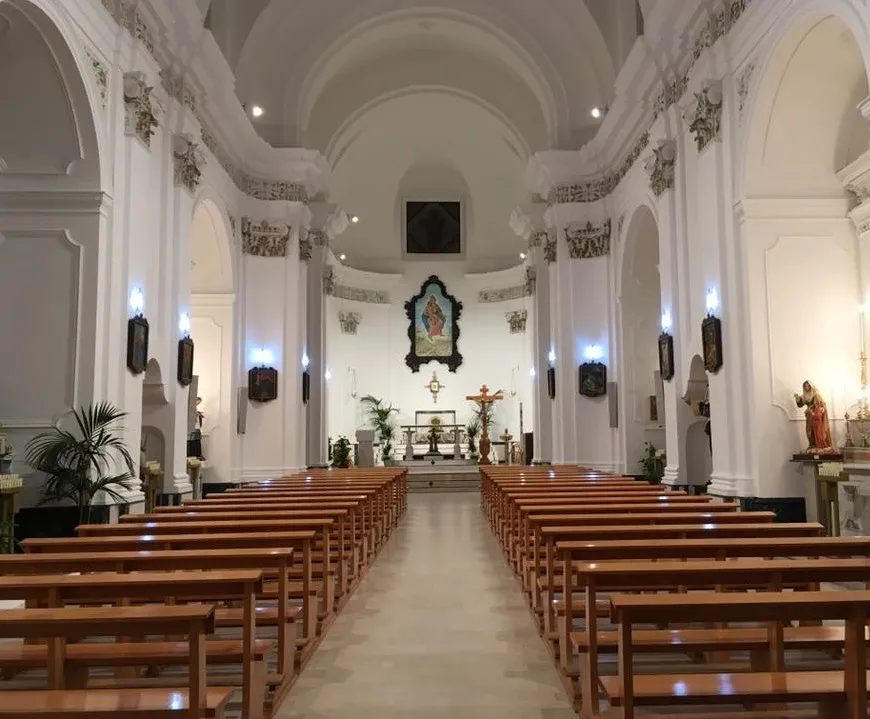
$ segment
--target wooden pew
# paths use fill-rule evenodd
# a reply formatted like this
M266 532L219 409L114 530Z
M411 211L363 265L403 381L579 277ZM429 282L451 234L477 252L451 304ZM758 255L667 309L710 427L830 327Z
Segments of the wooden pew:
M296 633L295 622L300 613L299 608L290 606L288 583L293 550L285 548L179 551L87 552L0 555L0 576L26 576L55 574L112 572L119 573L166 571L227 570L260 570L267 576L276 578L278 586L276 608L256 607L256 626L274 625L277 629L277 676L270 679L279 686L294 680L294 664L296 648ZM217 626L242 626L243 612L239 610L218 608L215 613ZM234 657L239 653L226 643L216 645L210 642L209 649L220 650L222 656Z
M0 601L25 601L27 605L52 609L71 604L123 604L130 601L152 603L195 601L232 601L241 600L243 609L242 668L243 717L257 719L263 715L266 676L264 662L255 662L256 620L255 616L256 598L262 591L262 572L251 570L201 572L146 572L130 574L107 573L78 575L0 576ZM112 661L119 650L115 645L106 645L103 650L109 653L106 661Z
M566 621L562 622L559 631L559 647L569 647L570 619L575 616L572 597L574 584L572 569L575 562L574 547L582 547L592 541L619 540L633 539L642 540L655 547L663 540L679 538L687 540L704 538L753 540L760 536L783 538L819 537L823 528L817 523L749 524L744 525L706 524L697 525L610 526L571 528L572 541L556 541L556 554L562 561L562 600ZM570 653L562 652L559 657L560 665L564 675L570 675ZM551 598L555 594L556 586L552 582L547 585ZM546 539L549 528L543 526L542 534ZM553 602L548 601L548 611L554 611ZM547 574L555 579L556 574Z
M702 706L818 702L820 719L867 719L867 652L866 627L870 606L870 591L825 591L819 592L726 594L616 595L611 599L612 615L618 626L618 677L601 677L601 683L612 705L620 707L623 719L635 719L637 706ZM666 624L673 621L690 622L768 622L768 636L770 671L759 672L677 675L658 674L635 676L633 662L635 650L634 624ZM784 643L783 622L795 620L839 620L845 623L845 660L843 669L834 671L785 671L784 666Z
M117 716L132 717L140 715L152 719L177 717L185 719L221 718L234 690L228 687L206 687L206 635L214 631L214 607L201 606L170 606L4 610L0 614L0 639L50 640L39 648L45 650L49 689L36 691L0 691L0 717L40 716L55 719L67 719ZM93 637L142 637L167 633L186 637L188 646L188 684L186 689L66 689L68 651L82 645L67 645L67 641Z
M303 648L317 636L317 601L324 587L313 581L311 570L311 549L315 534L314 530L303 531L270 533L266 532L231 534L153 535L63 538L34 538L22 541L21 545L26 554L78 552L126 552L148 550L186 550L191 551L241 549L252 548L289 547L298 550L302 558L303 576L300 584L291 583L289 587L290 596L302 598L302 637L299 643Z
M695 590L740 591L751 589L778 591L791 587L805 589L827 583L870 582L870 558L830 559L764 559L751 558L726 561L599 562L575 567L587 608L586 628L582 631L570 631L569 646L562 649L570 654L576 648L581 656L582 697L590 706L584 707L584 716L594 714L597 708L599 671L598 657L601 652L616 653L618 646L618 632L598 630L596 614L588 615L589 608L597 605L599 592L682 592ZM758 654L767 648L768 636L766 630L753 628L726 629L718 628L645 630L634 635L635 652L654 653L680 652L749 651L755 653L753 669L767 669L763 658L758 662ZM841 626L786 627L783 641L788 648L832 650L843 646L844 636Z

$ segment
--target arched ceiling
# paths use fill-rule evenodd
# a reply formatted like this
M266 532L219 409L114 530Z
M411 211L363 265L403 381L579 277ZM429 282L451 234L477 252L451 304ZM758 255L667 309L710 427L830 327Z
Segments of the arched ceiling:
M638 20L637 0L379 0L196 0L236 77L236 91L242 104L263 106L266 114L252 120L258 132L275 147L302 146L323 152L333 169L330 199L362 219L336 241L336 254L346 254L348 263L365 271L402 271L402 210L404 199L462 199L466 214L466 243L462 258L464 271L481 272L504 269L519 262L519 242L507 227L512 208L525 197L523 179L528 157L537 150L579 148L599 127L589 110L609 104L618 70L636 39Z

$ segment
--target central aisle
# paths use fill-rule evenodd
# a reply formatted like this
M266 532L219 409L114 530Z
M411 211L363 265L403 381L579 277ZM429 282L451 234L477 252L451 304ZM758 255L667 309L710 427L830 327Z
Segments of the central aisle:
M520 591L481 512L478 493L459 494L412 494L409 498L409 510L356 594L331 629L277 716L284 719L575 719L550 658L535 630Z

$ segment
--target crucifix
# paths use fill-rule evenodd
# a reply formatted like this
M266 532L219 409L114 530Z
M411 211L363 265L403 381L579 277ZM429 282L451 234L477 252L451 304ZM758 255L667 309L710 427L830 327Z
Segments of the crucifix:
M437 377L436 372L433 371L432 380L424 386L431 392L433 399L433 403L437 404L437 400L438 394L445 386L441 384Z
M478 444L479 446L480 458L479 463L484 465L491 464L489 457L491 446L491 442L488 435L488 414L489 410L488 406L499 400L503 400L503 395L499 392L493 395L489 395L489 388L484 384L480 390L480 394L475 396L467 396L466 399L477 402L481 407L481 437Z

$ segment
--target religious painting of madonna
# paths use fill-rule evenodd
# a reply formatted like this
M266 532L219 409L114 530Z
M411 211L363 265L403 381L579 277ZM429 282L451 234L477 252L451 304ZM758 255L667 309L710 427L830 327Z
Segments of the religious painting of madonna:
M405 305L406 313L410 323L408 332L411 348L405 360L413 372L418 372L421 366L433 361L448 365L449 372L455 372L462 362L462 355L458 352L459 322L463 304L447 293L446 285L434 274L423 283L420 293L411 298Z

